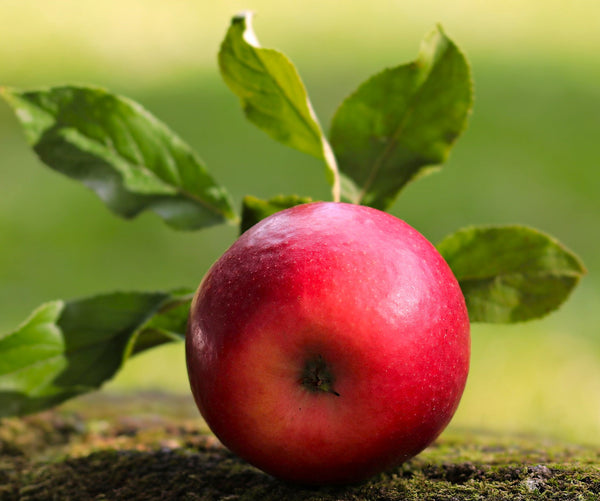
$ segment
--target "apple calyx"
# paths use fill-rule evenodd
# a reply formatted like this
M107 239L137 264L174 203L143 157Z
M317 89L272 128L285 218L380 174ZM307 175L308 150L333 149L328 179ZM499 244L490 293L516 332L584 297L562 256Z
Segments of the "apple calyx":
M316 355L318 356L309 358L306 362L302 372L302 377L299 382L309 391L315 393L329 393L339 397L339 393L333 389L334 379L333 375L329 367L321 355Z

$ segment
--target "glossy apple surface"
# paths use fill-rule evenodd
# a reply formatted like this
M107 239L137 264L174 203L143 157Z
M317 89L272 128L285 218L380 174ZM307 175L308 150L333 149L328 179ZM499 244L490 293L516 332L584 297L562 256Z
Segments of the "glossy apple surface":
M463 295L451 270L433 246L411 226L389 214L365 206L328 202L320 202L297 206L268 217L244 233L207 272L192 302L186 342L187 364L191 388L199 410L214 433L233 452L264 471L287 481L311 484L357 482L400 463L420 452L443 431L457 408L467 378L470 349L469 323Z

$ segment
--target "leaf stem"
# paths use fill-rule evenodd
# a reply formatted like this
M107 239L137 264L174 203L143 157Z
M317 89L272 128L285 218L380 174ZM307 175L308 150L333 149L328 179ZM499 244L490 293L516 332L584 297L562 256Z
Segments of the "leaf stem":
M323 157L327 166L331 173L332 177L332 198L334 202L341 202L341 195L340 176L336 158L330 145L324 135L322 136L323 152Z

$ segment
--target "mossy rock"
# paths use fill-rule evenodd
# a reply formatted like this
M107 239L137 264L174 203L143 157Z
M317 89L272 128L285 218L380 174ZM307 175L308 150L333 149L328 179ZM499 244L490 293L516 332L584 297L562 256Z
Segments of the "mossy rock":
M507 437L481 432L451 430L420 455L392 471L380 475L363 484L343 487L308 488L285 484L261 472L233 455L214 438L199 418L190 398L155 394L121 397L100 394L80 399L59 409L19 419L7 419L0 423L0 500L243 500L527 500L600 500L600 450L528 437Z

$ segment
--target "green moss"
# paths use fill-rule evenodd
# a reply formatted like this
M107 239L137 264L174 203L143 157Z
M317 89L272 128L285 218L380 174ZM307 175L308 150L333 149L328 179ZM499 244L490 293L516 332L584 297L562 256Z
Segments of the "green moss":
M151 413L148 407L148 395L141 399L89 399L80 401L80 408L72 407L21 419L4 420L0 427L0 500L85 500L148 499L216 500L223 499L250 500L495 500L600 500L600 450L548 441L533 437L505 437L482 432L456 431L444 434L442 438L416 458L363 484L353 486L309 488L285 484L263 473L239 459L219 444L195 415L192 403L171 397L153 395Z

